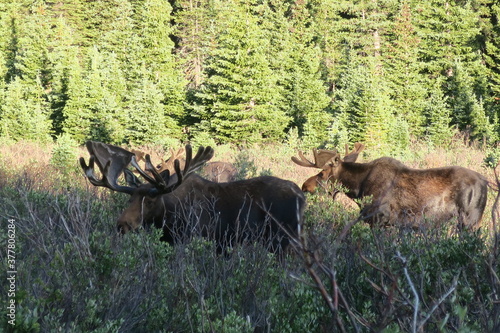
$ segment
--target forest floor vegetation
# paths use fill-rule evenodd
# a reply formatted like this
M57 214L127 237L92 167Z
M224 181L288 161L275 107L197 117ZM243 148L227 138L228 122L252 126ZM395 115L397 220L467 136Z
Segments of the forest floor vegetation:
M172 246L159 241L159 230L142 230L122 236L116 233L115 223L127 200L126 195L95 187L88 183L77 163L78 156L87 156L84 148L26 142L0 144L0 215L2 230L0 237L2 270L15 276L14 283L2 282L0 330L18 332L381 332L500 332L500 222L498 218L498 184L493 168L488 167L488 154L485 150L456 141L450 148L434 148L422 143L413 143L406 154L397 157L410 167L423 168L458 165L480 172L490 180L492 186L481 226L478 231L453 232L453 222L436 227L430 221L417 231L400 228L373 229L357 219L359 210L346 196L334 201L325 194L309 195L302 236L283 264L259 244L245 244L232 248L226 256L217 255L214 242L196 237ZM244 178L269 174L294 181L299 185L315 172L298 166L290 160L297 148L281 144L257 146L242 150L227 146L216 147L214 160L233 162ZM142 147L153 152L153 160L166 157L168 150L161 147ZM368 148L362 159L370 160L379 156Z

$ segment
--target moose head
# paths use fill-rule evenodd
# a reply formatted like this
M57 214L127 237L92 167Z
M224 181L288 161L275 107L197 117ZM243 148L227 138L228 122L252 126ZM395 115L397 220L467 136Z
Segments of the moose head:
M88 167L84 158L80 158L80 164L86 176L93 185L106 187L114 191L125 193L130 195L129 205L118 219L117 225L119 230L124 233L137 228L141 225L143 220L148 220L157 213L156 209L158 198L165 194L170 193L180 186L186 178L213 157L214 152L211 147L200 147L195 157L192 159L192 149L190 145L185 146L186 158L182 171L178 158L174 161L173 165L175 172L171 176L171 171L167 168L161 172L151 163L150 154L145 154L145 171L139 166L135 154L119 147L98 142L88 141L86 145L90 155ZM127 168L128 164L132 166L148 183L142 184L134 174ZM118 185L118 179L123 172L128 185ZM93 170L96 163L103 177L99 180Z
M338 180L340 170L343 163L351 163L355 162L365 146L360 143L355 143L354 148L350 153L347 143L345 147L345 155L343 159L337 150L313 149L314 162L312 162L305 157L301 151L299 151L299 155L300 159L294 156L291 158L293 162L301 166L313 168L322 169L318 174L309 178L303 183L302 188L303 192L315 193L317 186L326 181L331 182Z

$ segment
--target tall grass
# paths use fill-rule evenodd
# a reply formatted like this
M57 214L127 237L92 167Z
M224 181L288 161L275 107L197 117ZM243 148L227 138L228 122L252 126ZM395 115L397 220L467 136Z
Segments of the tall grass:
M493 207L496 195L492 190L480 232L449 235L445 226L438 228L424 228L418 232L395 228L376 230L357 220L357 208L322 196L308 196L304 236L282 264L258 244L247 244L233 248L227 256L218 255L213 242L198 238L173 246L160 242L158 230L145 230L121 236L115 231L115 220L126 204L126 195L96 188L88 184L76 164L62 170L51 154L58 147L24 143L0 146L0 217L2 228L0 235L2 270L7 273L7 221L14 220L16 254L15 327L2 315L0 326L5 331L28 332L339 332L435 332L452 331L500 332L500 261L498 211ZM241 151L226 146L216 159L249 163L258 175L261 171L300 183L316 171L295 165L289 158L296 153L292 147L269 145ZM415 167L430 167L457 164L479 171L495 183L494 172L481 166L486 153L456 143L453 150L432 150L422 143L415 143L404 162ZM7 309L9 285L2 283L0 308ZM74 148L76 156L87 156L83 148ZM156 147L158 156L167 153Z

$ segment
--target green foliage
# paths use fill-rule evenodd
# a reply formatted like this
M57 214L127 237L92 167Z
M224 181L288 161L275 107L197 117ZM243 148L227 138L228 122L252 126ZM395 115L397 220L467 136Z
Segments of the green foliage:
M493 238L481 232L454 232L454 222L437 227L429 220L417 230L396 227L372 228L361 221L355 222L360 210L356 207L346 208L344 199L332 201L329 188L320 189L317 195L306 194L308 203L303 227L306 251L291 251L282 263L258 243L236 245L223 254L217 254L215 242L195 235L172 246L159 241L161 230L147 228L123 235L116 234L116 218L126 205L126 195L78 184L76 173L66 170L73 181L63 188L56 186L60 168L41 179L37 169L29 168L24 172L1 178L0 195L0 219L16 221L16 285L16 329L20 332L40 332L66 330L77 332L198 332L213 331L236 332L301 332L338 331L340 321L346 331L382 331L411 332L414 315L424 331L493 331L498 323L498 309L493 298L500 258ZM69 164L76 142L66 133L58 137L51 162L55 165ZM331 312L309 272L310 267L315 271L327 294L339 304L336 313ZM248 150L243 150L238 159L251 173L258 170ZM319 261L309 265L302 259L305 253L315 254ZM0 331L12 330L4 317L0 322ZM279 152L288 156L296 147L285 147ZM7 232L0 234L0 244L7 244ZM6 174L8 166L1 162L0 174ZM413 288L417 290L419 305L415 306ZM6 252L0 258L6 272ZM0 298L0 306L6 307L6 298Z
M15 2L2 4L0 48L0 137L13 140L48 140L66 132L79 143L92 139L118 144L163 142L209 136L217 143L248 145L258 142L283 140L290 129L296 128L303 147L333 146L355 141L363 141L385 153L397 153L406 148L409 138L428 139L436 145L445 145L447 129L455 127L470 134L473 140L498 141L498 81L499 9L492 0L462 2L434 1L337 1L329 0L298 2L238 0L227 1L101 0L88 3L77 0L63 2Z
M21 79L17 78L7 85L2 105L0 107L0 117L1 121L0 128L0 136L17 141L24 139L41 142L49 142L51 131L49 115L47 111L46 104L41 95L41 85L33 87L29 85ZM31 91L34 87L37 91Z
M227 142L240 143L253 143L265 140L274 140L282 138L289 119L281 108L281 101L280 88L277 84L278 77L274 75L267 63L265 53L270 45L258 23L258 17L253 15L248 7L240 7L233 4L220 12L220 16L233 16L232 21L224 21L223 29L217 36L218 48L211 53L207 66L207 77L197 96L203 106L198 112L199 129L213 133L216 139L223 143Z
M57 139L57 144L54 148L52 152L52 156L50 160L50 164L54 166L55 169L59 170L64 176L67 181L73 176L75 171L77 167L77 145L76 141L71 138L68 134L61 134Z
M493 135L492 126L484 108L481 98L476 97L473 78L459 62L453 68L455 75L449 80L449 84L453 91L452 96L447 102L451 105L453 120L461 130L468 130L473 139L490 139Z
M443 94L439 87L435 87L431 92L429 97L425 104L425 115L428 120L427 123L427 136L432 143L438 146L448 146L453 136L453 131L450 126L451 122L451 113L446 104L447 99Z
M154 142L163 136L169 135L167 131L165 131L167 119L165 115L165 111L164 106L161 102L163 96L157 87L151 82L145 79L142 85L133 91L131 96L129 96L130 101L128 105L127 134L127 141L137 144L150 143Z
M257 168L254 162L251 158L247 150L241 150L235 159L234 165L238 171L237 174L237 179L241 180L251 178L257 176Z
M490 168L496 168L498 164L500 161L500 148L498 147L493 148L489 149L483 162L484 162L485 165Z

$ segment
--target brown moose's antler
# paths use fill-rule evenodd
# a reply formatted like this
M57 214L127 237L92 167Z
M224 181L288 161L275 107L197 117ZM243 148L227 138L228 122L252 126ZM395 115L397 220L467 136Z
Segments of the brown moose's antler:
M186 160L183 170L181 170L179 159L175 159L173 164L175 173L171 173L168 169L160 173L152 164L150 155L146 154L144 158L145 162L145 171L140 167L138 163L136 154L119 147L98 142L88 141L86 145L90 155L89 163L88 167L83 157L80 158L80 163L84 171L86 176L93 185L107 187L115 191L131 194L140 183L130 170L126 168L129 164L136 169L141 176L153 186L149 191L149 195L156 195L170 192L180 185L187 176L196 170L213 157L214 151L211 147L200 147L195 157L192 157L192 149L190 145L186 145ZM133 184L133 186L123 186L118 184L117 180L123 172L128 184ZM102 175L102 179L98 179L94 171L94 163L96 162ZM172 157L178 157L178 154Z
M309 160L305 157L301 151L298 152L300 159L294 156L291 158L293 162L301 166L308 167L312 167L321 169L327 162L338 155L337 150L313 149L314 163Z
M366 146L358 142L356 142L352 151L350 152L349 153L348 144L345 145L346 154L344 157L343 161L346 162L355 162L357 159L360 153L364 150L365 147Z
M158 172L160 173L166 170L170 170L168 171L173 172L175 171L174 166L175 160L179 160L182 166L183 161L184 161L181 157L184 153L185 152L185 148L180 148L175 151L173 148L170 148L170 152L171 156L160 164L156 167Z

